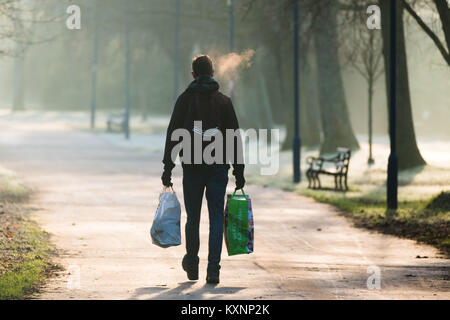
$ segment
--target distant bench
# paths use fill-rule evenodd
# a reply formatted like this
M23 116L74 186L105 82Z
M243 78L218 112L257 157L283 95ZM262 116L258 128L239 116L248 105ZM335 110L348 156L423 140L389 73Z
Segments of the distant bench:
M124 108L121 113L113 114L108 117L107 122L107 132L111 132L115 131L112 129L116 128L120 131L124 132L125 131L126 119L126 111Z
M322 189L322 188L319 176L324 175L334 176L335 184L335 190L346 191L348 190L347 178L348 174L349 163L351 155L351 150L346 148L338 148L336 156L331 157L327 158L323 157L308 157L307 160L309 167L306 173L308 180L308 188L318 189ZM334 165L329 168L325 168L327 163L331 163Z

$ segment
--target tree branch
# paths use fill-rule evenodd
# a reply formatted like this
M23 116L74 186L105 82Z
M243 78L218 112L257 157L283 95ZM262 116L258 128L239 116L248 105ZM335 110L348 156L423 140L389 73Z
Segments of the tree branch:
M404 7L407 11L416 21L419 25L424 31L433 41L442 55L444 59L450 67L450 52L448 52L444 45L440 40L436 34L432 31L415 11L411 7L405 0L403 0Z

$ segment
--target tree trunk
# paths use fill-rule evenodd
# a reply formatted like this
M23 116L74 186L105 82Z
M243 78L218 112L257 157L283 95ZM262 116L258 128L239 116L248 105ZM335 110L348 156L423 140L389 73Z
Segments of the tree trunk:
M279 73L281 87L282 89L282 94L280 102L283 104L284 112L284 122L286 130L286 136L283 142L281 149L284 150L292 150L293 146L294 132L294 88L293 83L294 79L293 66L294 61L293 52L293 46L286 46L282 56L281 56L279 61L280 67L280 75ZM299 109L303 108L300 104ZM300 125L301 128L301 122Z
M300 83L300 115L302 144L307 147L319 146L321 142L321 134L319 110L319 103L316 95L317 93L314 87L314 78L312 65L307 56L305 55L300 63L301 64Z
M372 150L372 146L373 138L372 140L373 130L373 99L373 92L374 94L373 87L374 83L373 74L369 74L368 85L368 137L369 151L368 164L374 164L374 162Z
M403 170L419 166L426 164L420 153L417 145L412 114L409 84L407 60L403 21L403 2L398 0L397 5L397 68L396 73L397 77L397 110L396 123L397 131L396 139L399 170ZM380 6L382 14L382 27L383 51L385 66L385 70L389 70L389 0L380 0ZM389 88L389 73L385 71L386 79L386 88Z
M312 147L320 144L320 122L318 112L318 107L313 86L313 70L311 63L308 59L306 50L300 50L300 68L299 75L300 79L299 84L300 88L299 92L300 94L299 111L300 135L302 146ZM291 150L294 137L294 121L293 76L292 67L288 70L284 70L282 80L289 86L281 100L288 104L284 106L288 112L285 112L286 136L282 146L282 150ZM293 61L293 54L291 58Z
M25 55L25 50L21 50L17 55L14 60L14 82L13 97L13 101L12 110L17 111L24 110L24 95L25 97L24 88L24 77Z
M259 82L259 87L261 106L260 104L262 119L262 124L263 124L262 128L267 129L269 130L273 128L273 122L272 111L268 94L267 86L266 81L261 71L261 70L258 71L259 75L257 78Z
M337 2L333 0L326 0L327 3L322 8L318 15L313 27L314 37L314 43L317 56L318 80L320 111L320 115L323 134L323 141L321 147L321 154L334 153L337 147L346 147L352 149L358 149L359 145L352 128L349 116L338 57L337 30L337 12L338 14Z
M283 57L281 45L282 45L281 41L274 45L270 45L268 49L271 53L271 55L267 54L267 55L264 73L267 78L267 81L269 93L269 97L271 104L273 119L275 123L285 123L286 119L286 111L287 106L285 104L284 97L285 97L283 84L282 69Z

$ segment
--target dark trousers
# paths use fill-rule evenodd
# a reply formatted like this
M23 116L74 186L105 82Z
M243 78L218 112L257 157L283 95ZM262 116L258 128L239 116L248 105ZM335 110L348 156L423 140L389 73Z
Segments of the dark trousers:
M184 258L188 264L193 265L198 264L198 255L200 243L199 236L199 228L203 195L206 188L206 196L209 214L209 242L208 269L216 270L220 269L220 262L223 238L223 219L224 203L226 188L228 181L228 169L221 167L212 168L192 169L183 169L183 184L184 202L187 215L187 220L185 228L186 242L186 255Z

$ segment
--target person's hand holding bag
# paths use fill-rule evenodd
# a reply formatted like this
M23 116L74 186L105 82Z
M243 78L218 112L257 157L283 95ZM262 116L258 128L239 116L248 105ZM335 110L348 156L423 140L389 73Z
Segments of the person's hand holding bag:
M172 187L173 185L173 183L171 181L171 171L165 169L163 172L162 177L161 176L162 183L164 187Z

